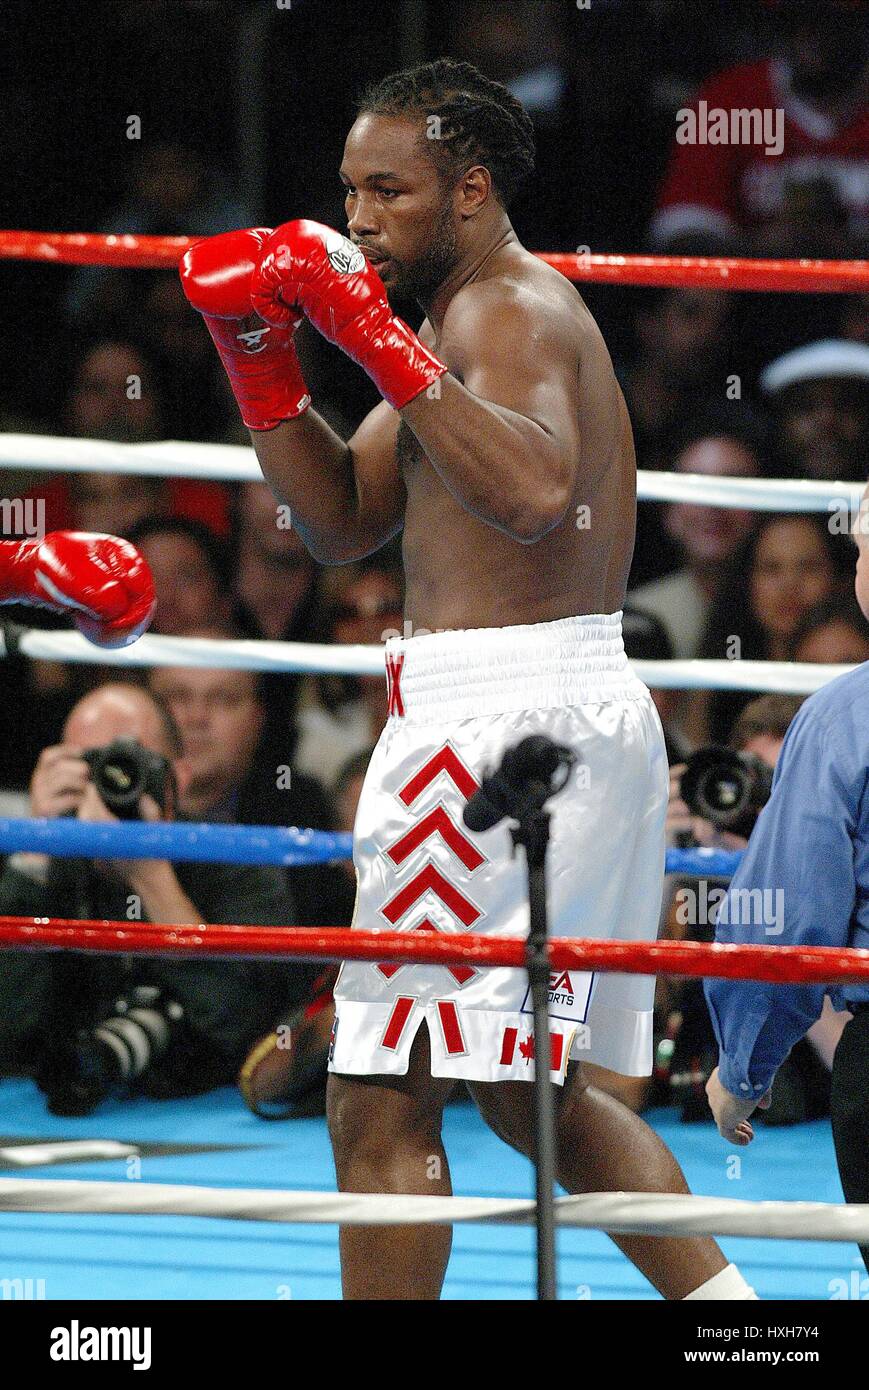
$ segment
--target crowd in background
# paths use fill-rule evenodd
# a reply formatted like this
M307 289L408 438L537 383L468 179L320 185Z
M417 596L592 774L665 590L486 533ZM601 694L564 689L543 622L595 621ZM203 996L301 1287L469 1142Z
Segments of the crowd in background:
M534 249L860 258L869 246L869 33L861 4L628 4L598 0L589 7L504 0L462 0L431 6L426 55L465 58L512 88L535 120L539 173L513 218L523 243ZM394 34L372 29L356 5L298 3L268 19L265 125L269 135L260 206L250 206L243 142L231 120L233 14L256 6L164 4L95 6L106 78L101 107L82 98L84 136L97 131L92 157L101 176L85 186L64 171L65 126L55 131L47 183L30 167L31 225L199 235L306 215L344 227L337 168L355 89L398 65ZM638 468L721 476L861 482L869 476L869 294L757 295L694 289L638 290L590 287L583 291L608 341L633 421ZM151 563L158 597L153 632L185 637L242 637L342 643L375 642L403 627L400 551L392 546L361 564L326 571L310 558L264 482L233 485L82 473L21 478L21 488L45 503L45 526L110 532L134 540ZM244 444L248 441L205 328L186 303L175 272L6 267L7 311L27 324L3 343L0 428L135 443L172 439ZM640 506L626 630L629 655L846 662L869 660L869 631L853 600L851 543L823 514L773 514L680 503ZM260 679L244 673L163 670L143 680L174 717L190 776L178 804L187 817L350 829L365 761L386 717L386 685L378 679L291 677ZM108 682L100 668L16 661L0 665L0 786L26 799L43 750L62 745L69 714ZM705 743L732 743L753 693L656 692L673 765ZM305 327L301 350L316 409L346 436L378 399L366 377ZM782 149L676 140L679 112L701 103L783 111ZM350 921L353 894L346 870L291 875L289 922ZM134 99L143 110L139 142L104 130ZM761 704L750 738L784 736L782 709ZM167 35L177 37L181 82L150 59ZM59 94L53 91L44 120L46 148ZM19 206L3 219L18 226L29 214ZM414 325L414 305L396 306Z

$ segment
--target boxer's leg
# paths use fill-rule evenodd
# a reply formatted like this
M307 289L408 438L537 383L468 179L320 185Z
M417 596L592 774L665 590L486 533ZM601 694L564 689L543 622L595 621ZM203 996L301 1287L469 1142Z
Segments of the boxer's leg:
M384 1192L431 1195L451 1195L449 1168L441 1137L442 1112L455 1081L431 1078L428 1031L423 1023L412 1047L407 1075L360 1077L331 1073L328 1080L327 1111L339 1189L343 1192ZM344 1299L437 1299L440 1294L453 1239L451 1226L424 1225L391 1227L342 1227L339 1235Z
M557 1092L558 1181L568 1192L639 1191L683 1194L691 1191L674 1156L651 1128L637 1115L610 1096L587 1085L578 1063L571 1066L564 1087ZM712 1238L683 1238L613 1234L613 1241L666 1299L681 1299L726 1267L726 1259ZM533 1086L525 1081L468 1084L484 1119L505 1142L532 1159L534 1151L534 1113Z

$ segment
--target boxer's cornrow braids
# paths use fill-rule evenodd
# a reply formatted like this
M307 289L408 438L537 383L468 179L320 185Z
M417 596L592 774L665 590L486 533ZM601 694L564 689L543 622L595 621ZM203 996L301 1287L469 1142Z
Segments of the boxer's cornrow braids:
M415 114L425 117L432 156L445 173L454 176L477 162L489 168L497 194L506 207L534 169L535 151L533 124L523 106L504 85L486 77L471 64L450 59L440 59L392 74L365 89L358 102L357 113L399 116Z

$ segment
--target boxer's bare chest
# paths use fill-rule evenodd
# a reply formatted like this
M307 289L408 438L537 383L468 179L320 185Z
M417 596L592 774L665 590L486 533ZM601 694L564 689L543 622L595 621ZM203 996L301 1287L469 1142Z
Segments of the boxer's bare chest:
M471 513L450 491L408 426L402 420L396 439L396 459L405 484L406 500L402 550L406 582L405 615L417 629L438 630L462 627L502 626L514 622L565 616L564 600L560 592L551 611L552 570L541 552L550 551L553 541L545 541L532 557L531 547L521 547Z
M409 476L423 463L427 462L421 447L415 436L403 418L400 422L396 439L396 461L407 485Z
M450 492L443 480L426 455L421 445L407 424L401 420L396 439L396 461L404 483L406 492L405 521L405 536L411 534L426 542L424 549L439 553L444 545L455 544L457 532L466 524L475 524L470 516ZM452 540L437 530L448 515L450 521Z

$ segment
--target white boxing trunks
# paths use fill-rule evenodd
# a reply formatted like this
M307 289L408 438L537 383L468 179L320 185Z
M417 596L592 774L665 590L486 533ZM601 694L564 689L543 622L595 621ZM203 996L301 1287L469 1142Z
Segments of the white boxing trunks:
M507 822L479 834L466 830L461 816L466 801L509 748L531 733L542 733L571 748L579 760L565 787L549 802L551 839L546 863L550 935L646 941L656 938L663 886L668 770L662 727L647 687L633 675L624 652L619 612L495 629L464 630L388 640L386 652L390 713L365 777L355 825L354 855L358 884L354 926L522 937L528 932L527 875L523 853L514 854ZM329 1069L342 1074L406 1074L413 1040L423 1022L428 1026L432 1075L485 1082L533 1078L533 1020L526 973L517 969L374 964L346 961L335 989L336 1017ZM588 1060L630 1076L651 1072L654 977L554 971L549 985L553 1081L563 1082L569 1058Z

